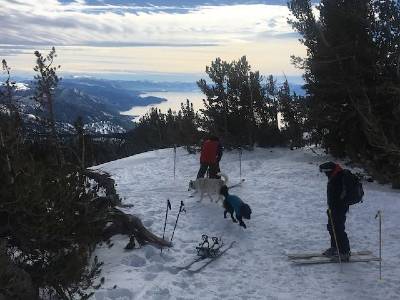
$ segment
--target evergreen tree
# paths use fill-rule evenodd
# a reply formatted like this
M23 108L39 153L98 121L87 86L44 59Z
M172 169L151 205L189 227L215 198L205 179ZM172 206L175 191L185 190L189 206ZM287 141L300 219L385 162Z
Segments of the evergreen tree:
M290 90L289 84L287 80L285 80L281 88L279 89L278 94L279 110L281 114L282 118L281 122L283 127L282 129L288 142L291 149L296 148L302 147L305 145L305 141L303 137L306 131L305 125L308 118L308 111L306 99L304 97L300 97L295 94L291 95Z
M35 299L38 295L38 288L57 295L59 299L74 299L78 296L82 299L86 299L94 293L85 291L93 286L94 280L98 275L101 264L97 261L91 266L87 267L92 252L101 235L107 221L107 208L94 207L97 194L95 189L87 188L88 179L81 167L73 164L64 164L62 168L48 161L47 157L54 155L55 148L43 141L38 142L27 139L18 115L18 110L9 107L14 107L13 88L7 64L3 60L3 69L8 75L8 79L0 89L0 103L5 103L9 109L0 111L0 163L7 168L0 168L0 261L15 267L9 268L0 268L0 298L18 299L21 294L29 291L23 290L28 286L21 287L21 291L15 288L20 283L18 278L25 278L24 283L30 282L30 299ZM13 278L7 271L14 269Z
M199 143L200 138L199 125L199 117L198 113L194 109L193 104L187 98L186 103L181 103L181 108L178 114L179 126L179 130L181 134L181 139L183 144L186 148L189 153L193 153L194 151L193 145L194 146Z
M325 147L335 155L348 155L355 160L365 163L370 170L383 180L391 180L396 187L400 181L400 146L398 136L392 129L399 126L398 108L398 77L396 73L399 63L395 58L396 48L393 44L399 37L399 5L394 1L342 1L322 0L319 9L319 17L318 22L312 12L310 1L298 0L288 2L295 19L290 22L302 36L302 41L307 48L307 55L306 59L294 58L294 62L305 71L306 88L310 96L311 116L312 122Z
M6 167L2 168L5 173L3 178L10 183L13 184L15 180L15 176L16 174L12 162L14 156L18 156L19 150L18 145L21 140L21 132L22 130L20 117L14 100L15 83L11 81L10 72L11 69L8 66L6 61L2 59L2 70L6 73L7 79L0 87L0 105L4 105L5 110L0 115L0 145L1 153L3 154L1 164L1 165Z
M213 83L207 84L206 80L202 79L198 81L198 85L206 97L204 104L205 108L201 110L203 116L201 124L205 131L218 135L222 137L225 145L232 146L248 145L252 148L255 143L272 145L277 143L277 136L270 135L271 125L276 127L275 133L279 132L277 125L277 113L276 108L268 101L267 94L267 90L263 83L264 78L258 72L252 72L249 63L244 55L240 60L229 63L218 58L212 63L210 67L206 66L206 72ZM275 120L271 120L275 108Z
M267 116L267 119L271 120L271 127L277 130L279 129L278 108L279 104L278 103L278 89L276 83L276 79L271 75L270 74L267 78L266 87L266 100L268 108L266 111L265 115Z
M229 105L228 98L229 91L227 82L229 69L232 68L230 64L218 58L208 66L206 66L206 72L213 83L213 85L208 85L205 79L200 79L197 83L202 92L205 94L206 98L203 102L205 108L201 111L203 115L202 125L207 132L214 132L217 136L222 136L226 142L230 139L228 128Z
M39 74L34 76L36 85L35 92L33 99L38 102L47 113L44 119L50 130L50 140L56 148L56 157L58 165L61 166L64 160L59 146L54 109L55 93L60 79L56 73L60 66L54 66L54 60L57 56L54 46L48 55L44 57L39 51L35 51L36 61L36 65L33 70Z

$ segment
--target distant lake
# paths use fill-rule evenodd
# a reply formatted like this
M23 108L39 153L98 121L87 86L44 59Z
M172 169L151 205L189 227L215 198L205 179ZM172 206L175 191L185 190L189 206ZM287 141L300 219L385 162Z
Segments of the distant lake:
M181 107L181 103L186 103L186 99L193 103L194 109L197 110L204 107L202 99L206 96L199 90L197 91L173 92L166 91L164 92L152 92L144 93L139 96L144 97L150 96L168 99L166 101L156 104L145 106L134 106L129 110L121 113L121 114L134 116L136 121L137 120L149 111L151 107L156 107L164 113L166 113L170 107L174 111L179 111Z

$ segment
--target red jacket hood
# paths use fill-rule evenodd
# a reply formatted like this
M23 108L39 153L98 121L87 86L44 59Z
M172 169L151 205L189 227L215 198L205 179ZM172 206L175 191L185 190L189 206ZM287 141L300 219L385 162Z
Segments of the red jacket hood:
M336 175L341 171L343 170L341 166L338 164L336 164L334 170L333 170L331 175L330 177L332 178Z

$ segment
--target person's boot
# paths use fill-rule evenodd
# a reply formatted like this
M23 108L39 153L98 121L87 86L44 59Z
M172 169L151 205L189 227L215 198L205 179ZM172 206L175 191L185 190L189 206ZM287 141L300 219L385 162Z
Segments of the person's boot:
M329 248L322 253L324 256L331 257L337 256L337 249L333 247L331 247Z
M349 262L351 254L350 250L349 252L343 253L338 254L340 255L340 258L342 262Z
M336 254L333 256L331 258L338 262L341 261L339 262L349 262L351 254L350 251L348 252L337 254ZM340 260L339 259L340 256Z

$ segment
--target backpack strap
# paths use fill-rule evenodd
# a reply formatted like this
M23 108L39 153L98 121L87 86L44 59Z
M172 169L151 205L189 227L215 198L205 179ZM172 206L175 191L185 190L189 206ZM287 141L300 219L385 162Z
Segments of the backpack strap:
M347 170L343 170L342 183L342 190L340 195L340 199L343 200L344 200L347 195L347 185L345 180L347 175L349 175L346 173L350 171Z

